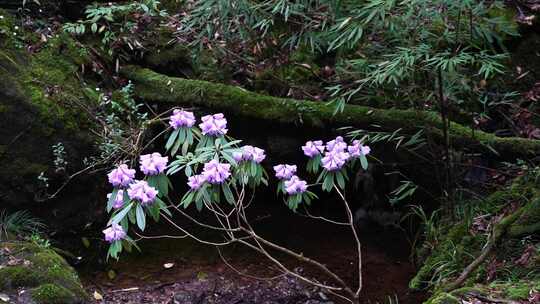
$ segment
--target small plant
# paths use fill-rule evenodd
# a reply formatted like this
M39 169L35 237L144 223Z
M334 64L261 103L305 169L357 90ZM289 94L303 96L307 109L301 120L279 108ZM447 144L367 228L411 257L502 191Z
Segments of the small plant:
M54 161L55 171L56 173L65 172L67 168L68 162L66 159L66 153L64 145L60 142L52 146L53 152L54 157L55 157Z
M40 233L35 232L33 233L32 233L28 239L29 241L38 246L41 248L45 249L50 248L51 245L49 240L42 237Z
M439 221L440 214L440 210L436 210L432 212L428 215L422 207L416 205L412 205L409 213L404 216L404 218L410 217L414 217L420 219L420 226L419 233L421 233L421 238L423 242L423 246L428 248L431 251L435 249L439 243L440 239L442 233ZM418 240L418 235L414 241L415 244Z
M158 9L160 2L155 0L141 0L123 4L116 4L100 5L96 4L88 6L85 11L86 19L75 23L66 23L63 27L64 31L77 36L81 36L90 33L94 35L100 35L103 48L109 55L113 55L114 51L120 49L120 46L128 45L130 49L145 49L139 41L144 41L144 39L138 39L137 34L142 34L138 27L144 28L152 23L148 22L154 17L163 17L167 16L166 11Z
M32 216L29 212L25 211L18 211L8 214L6 210L0 211L0 239L4 240L12 238L36 233L40 231L45 228L45 225L38 219Z

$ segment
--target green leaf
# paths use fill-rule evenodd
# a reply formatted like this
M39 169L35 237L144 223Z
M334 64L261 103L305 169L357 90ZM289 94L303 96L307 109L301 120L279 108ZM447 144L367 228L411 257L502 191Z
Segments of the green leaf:
M146 217L143 209L141 205L139 204L137 204L136 211L137 224L140 230L143 231L144 231L146 224Z
M188 191L182 198L182 199L180 202L181 205L185 208L189 207L192 201L193 203L193 198L195 194L196 193L192 191Z
M168 152L170 148L171 148L175 141L179 133L179 129L175 130L174 130L169 137L167 142L165 146L165 147Z
M343 176L341 172L339 171L337 172L336 173L336 178L338 185L341 189L344 189L345 187L345 181Z
M134 209L132 209L128 214L128 218L130 223L135 224L136 222L136 215Z
M158 211L161 210L165 213L170 217L172 217L172 214L167 207L167 206L160 198L156 198L155 204L158 206Z
M168 195L169 185L169 181L166 175L162 174L161 174L157 176L157 178L158 188L160 196L166 196Z
M222 186L223 192L226 199L229 204L233 205L235 204L235 200L230 188L228 184L229 183L223 183Z
M156 223L157 222L159 221L160 213L160 208L158 204L156 203L154 203L146 208L147 214L150 214Z
M125 207L119 212L110 220L108 224L112 224L113 223L118 224L126 215L131 209L133 205L133 203L131 203Z
M119 190L118 188L114 188L111 194L111 195L108 200L107 205L107 212L110 212L113 208L114 202ZM124 195L124 199L126 196L128 195Z
M361 166L364 170L367 170L368 168L368 163L367 159L365 155L361 154L360 156L360 160Z
M171 155L176 155L180 146L180 145L184 142L179 139L181 138L178 138L175 143L173 147L172 146Z
M202 201L203 200L196 200L195 203L196 203L196 207L199 212L202 211L204 205Z
M334 175L333 173L329 173L324 179L322 187L323 191L327 191L328 192L332 190L334 183Z

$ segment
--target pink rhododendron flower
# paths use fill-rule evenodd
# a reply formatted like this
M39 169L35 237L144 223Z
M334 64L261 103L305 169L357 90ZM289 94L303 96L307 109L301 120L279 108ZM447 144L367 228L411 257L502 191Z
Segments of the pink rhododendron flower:
M120 190L118 190L117 194L114 200L113 206L111 206L115 209L118 209L122 207L123 205L123 198L124 192L121 188ZM107 197L109 200L112 194L113 193L108 193L110 194L107 194Z
M328 171L332 171L341 169L345 164L346 162L350 157L349 153L345 152L339 151L334 150L334 151L327 152L321 160L322 165L324 169Z
M188 183L187 183L193 191L200 189L200 188L206 181L206 177L202 174L198 174L200 175L195 175L188 178Z
M370 148L371 147L362 145L360 141L358 140L354 140L352 144L353 145L348 146L348 148L347 149L351 157L358 157L361 155L368 155L370 152Z
M315 156L319 155L323 153L325 148L322 141L320 140L316 140L318 141L310 141L306 142L305 146L302 146L302 149L305 155L311 158Z
M172 128L176 130L177 129L181 127L191 127L195 124L196 120L194 114L191 112L175 109L170 117L169 123Z
M372 149L368 146L361 146L361 152L363 155L367 155L370 154L371 150Z
M230 164L220 163L216 160L212 160L204 165L203 171L202 175L205 177L206 181L212 184L220 184L223 182L231 175L230 170Z
M240 152L235 152L233 153L233 157L237 162L246 161L253 161L257 163L261 162L266 158L265 151L262 149L248 145L242 147L242 151Z
M238 163L244 160L244 158L243 151L239 152L233 152L232 156L234 160Z
M121 226L115 223L114 222L111 226L104 230L103 231L105 238L106 241L112 243L112 242L121 240L125 238L126 237L126 233Z
M257 163L261 163L266 157L265 152L264 150L257 147L253 147L253 151L251 152L252 156L252 160Z
M287 180L291 178L296 172L297 170L297 166L295 165L280 164L273 167L275 171L275 176L279 179L283 180Z
M347 148L347 144L344 142L343 137L339 136L334 139L334 140L327 142L326 147L329 152L334 151L340 152L344 152Z
M300 193L304 193L307 189L307 182L303 180L300 180L298 176L294 175L288 180L284 182L285 190L289 195L299 194Z
M168 157L162 157L160 153L151 153L153 154L140 155L140 169L144 174L149 175L156 175L162 173L167 168Z
M228 130L227 127L227 121L222 113L217 114L204 116L201 118L202 122L199 126L201 129L203 135L220 136L226 134Z
M359 140L355 140L351 143L353 144L347 147L348 153L349 153L351 157L357 157L361 155L361 144Z
M155 188L150 186L146 181L136 181L130 185L127 191L128 195L132 200L136 200L140 202L144 205L147 205L153 203L158 193L158 192Z
M134 169L130 169L126 164L121 164L115 169L111 171L108 175L108 179L111 184L115 187L123 186L124 187L129 185L133 180L135 176L135 171Z

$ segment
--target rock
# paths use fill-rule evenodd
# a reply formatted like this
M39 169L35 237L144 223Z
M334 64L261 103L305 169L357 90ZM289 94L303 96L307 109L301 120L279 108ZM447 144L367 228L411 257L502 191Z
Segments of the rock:
M48 198L45 192L52 193L65 182L68 175L82 169L82 159L92 154L95 139L89 131L94 125L93 120L81 106L91 108L97 101L97 94L83 86L76 76L79 72L79 67L90 62L79 47L68 35L62 35L49 39L46 45L31 55L21 48L12 35L14 20L4 11L0 10L0 15L4 16L0 21L0 101L0 160L3 164L0 168L0 204L3 208L16 209L27 209L38 211L39 215L66 224L84 221L84 209L90 212L97 197L88 193L104 194L92 188L102 182L88 176L86 181L79 179L69 187L69 192L62 193L57 199L47 202L47 208L43 208L42 202ZM68 163L67 172L56 172L53 162L52 144L63 143ZM49 179L50 189L45 189L45 183L37 178L43 172ZM32 35L21 31L18 35Z
M205 300L206 296L205 292L196 292L198 293L185 291L184 292L176 293L173 298L173 303L176 304L203 304L208 302Z
M0 261L20 261L17 263L2 263L0 270L0 289L6 293L5 295L17 302L26 302L26 297L30 297L36 304L75 304L88 302L89 298L82 286L77 274L71 266L51 248L47 248L28 242L4 242L0 244ZM25 290L24 293L16 292L19 290Z

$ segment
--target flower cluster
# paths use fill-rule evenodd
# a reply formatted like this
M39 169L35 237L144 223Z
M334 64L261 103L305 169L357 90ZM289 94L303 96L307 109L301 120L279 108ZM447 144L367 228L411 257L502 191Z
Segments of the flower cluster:
M148 205L154 202L158 193L158 192L155 188L150 186L146 181L137 181L131 184L127 192L130 199L139 201L143 205Z
M295 165L281 164L273 167L275 171L275 175L278 179L283 180L287 180L291 178L295 174L297 170L297 166Z
M231 174L230 170L231 164L221 163L217 160L212 160L204 164L204 166L202 174L192 176L188 178L188 185L192 191L200 189L205 182L212 184L220 184L224 182Z
M157 196L158 192L157 188L152 187L145 181L135 179L136 170L128 168L126 164L122 164L115 168L108 174L109 182L116 188L123 188L118 190L116 197L114 199L112 207L115 209L119 209L123 207L124 203L124 195L126 191L128 196L132 200L138 201L144 205L148 205L154 202ZM153 154L142 155L140 158L140 168L143 173L150 176L163 173L166 168L168 160L168 157L163 157L158 153L151 153ZM112 193L108 193L107 198L110 200Z
M299 177L295 175L288 180L284 182L285 190L289 195L292 195L304 193L307 189L307 182L303 180L299 179Z
M326 152L323 158L321 159L322 167L328 171L333 171L341 169L345 164L346 162L350 157L349 153L337 150L333 150L333 151Z
M108 175L108 179L111 184L115 187L121 187L119 186L125 187L129 185L133 180L135 176L135 170L133 169L129 169L127 165L125 164L121 164L115 169L111 171Z
M314 156L320 155L324 152L325 146L324 146L322 141L320 140L316 140L318 141L308 141L303 147L302 145L302 149L305 155L311 158L316 157Z
M369 154L371 150L369 146L365 146L361 144L361 141L357 140L352 141L352 145L348 146L347 150L351 157L358 157L362 155L366 156L367 155Z
M347 145L344 140L343 137L339 136L335 138L335 139L328 142L327 141L326 148L328 152L342 152L346 150L347 149Z
M188 178L188 183L187 183L191 190L194 191L200 189L205 182L206 182L206 177L202 174L198 174L200 175L195 175Z
M242 151L233 153L233 157L236 162L247 161L253 161L256 163L260 163L266 158L265 151L262 149L248 145L242 147Z
M367 156L370 152L370 147L362 145L361 141L357 140L354 140L351 145L347 145L342 136L339 136L323 145L322 141L308 141L305 146L302 147L305 155L311 158L323 154L321 162L323 168L328 171L333 171L340 170L346 163L350 159L362 156Z
M140 155L140 169L144 174L149 175L156 175L162 173L166 169L168 161L168 157L162 157L160 153L151 153L153 154Z
M201 118L202 122L199 126L201 129L203 135L216 136L220 136L224 135L228 132L227 125L227 121L222 113L217 114L204 116Z
M103 231L105 238L106 241L111 243L117 241L124 239L126 237L126 233L123 228L119 225L115 223L114 222L111 226L104 230Z
M305 192L307 189L307 182L299 179L299 177L295 175L297 170L297 165L280 164L273 167L275 172L275 176L279 179L284 181L285 191L290 195L300 194Z
M169 121L169 125L175 130L181 127L185 127L189 128L193 126L195 124L196 120L194 114L191 112L175 109L170 117Z
M112 206L114 209L120 209L123 205L124 192L121 188L120 191L119 189L115 198ZM108 193L110 194L107 194L107 197L109 200L112 194L113 193Z
M204 164L203 173L201 174L205 177L206 181L212 184L221 184L231 175L230 170L230 164L223 163L219 163L219 161L214 159Z

